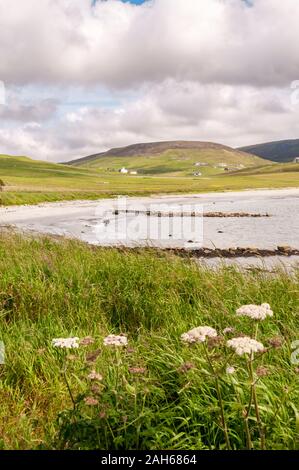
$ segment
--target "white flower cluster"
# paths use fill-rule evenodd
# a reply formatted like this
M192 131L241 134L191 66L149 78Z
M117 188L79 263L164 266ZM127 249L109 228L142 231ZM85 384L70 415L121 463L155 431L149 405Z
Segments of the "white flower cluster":
M181 336L181 340L187 343L201 343L205 342L207 337L217 337L217 332L216 330L212 328L207 326L202 326L204 327L199 327L192 329L186 333L182 334Z
M89 373L88 378L89 380L96 381L101 381L103 380L103 376L95 371L96 370L93 370Z
M79 338L77 337L72 337L68 338L56 338L52 340L52 346L63 349L71 349L78 348L79 346Z
M115 335L111 334L104 338L103 344L106 346L126 346L128 343L127 336L125 335Z
M223 332L224 335L231 333L232 333L236 330L232 327L228 327L224 329Z
M237 337L239 338L234 338L228 341L227 342L227 346L230 347L235 350L236 354L237 354L241 356L245 354L251 354L256 352L260 352L264 351L265 348L264 348L263 344L249 337Z
M268 316L272 317L273 316L273 312L271 309L270 305L266 303L261 304L263 305L245 305L239 308L236 312L238 316L246 316L256 320L263 320Z

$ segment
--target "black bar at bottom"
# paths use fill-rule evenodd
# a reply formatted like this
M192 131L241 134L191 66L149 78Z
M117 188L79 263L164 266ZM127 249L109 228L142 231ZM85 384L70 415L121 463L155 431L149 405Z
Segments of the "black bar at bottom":
M209 464L218 465L228 464L237 466L248 464L261 466L272 462L278 464L282 463L284 467L295 464L298 469L299 457L298 451L195 451L96 451L85 451L0 451L0 466L7 464L14 464L22 468L28 465L33 466L45 463L54 465L60 463L80 465L93 465L93 469L100 467L104 468L113 467L140 469L145 466L152 467L178 466L191 468L201 468L206 469Z

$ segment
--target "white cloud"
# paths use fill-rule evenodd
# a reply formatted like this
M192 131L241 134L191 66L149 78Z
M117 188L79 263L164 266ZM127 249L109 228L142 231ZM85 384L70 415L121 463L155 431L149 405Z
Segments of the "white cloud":
M299 31L297 25L299 13L299 2L295 0L257 0L251 9L242 0L153 0L137 8L117 0L99 1L93 9L90 0L24 0L17 5L9 0L0 0L1 29L0 33L1 56L6 58L0 62L0 76L3 81L20 84L38 82L47 83L102 83L114 87L128 86L145 81L160 81L170 77L207 82L266 85L284 85L297 78L299 63L298 47Z
M269 139L278 139L282 133L296 137L299 111L293 107L288 94L277 88L262 90L246 86L237 87L230 85L204 85L188 81L180 82L173 80L166 80L160 84L143 86L137 99L124 100L117 108L101 107L82 107L61 116L56 120L39 126L33 125L6 129L0 136L0 142L8 153L12 141L14 152L31 155L37 158L48 158L57 161L64 161L95 153L112 147L126 145L136 142L178 139L215 141L229 145L240 145L264 140L265 133Z
M58 102L53 99L48 99L40 100L36 102L32 103L27 103L23 101L17 97L8 97L5 105L0 106L0 121L16 121L27 122L33 120L41 121L48 120L54 117L57 111L58 107Z
M0 32L0 79L6 83L6 89L24 87L23 92L8 100L6 107L0 106L0 152L28 154L37 158L64 160L79 157L114 146L152 140L185 139L211 140L236 145L297 136L298 108L291 105L291 82L299 78L298 30L299 0L256 0L250 9L242 0L152 0L139 7L115 0L99 1L93 9L90 0L22 0L17 6L10 0L0 0L1 27ZM93 95L94 103L79 104L69 109L63 99L76 86L85 88L88 99ZM97 87L106 87L107 104L117 92L121 97L113 106L97 103ZM28 102L23 95L28 87L36 90L36 98ZM57 100L52 94L57 88ZM52 93L45 96L51 86Z

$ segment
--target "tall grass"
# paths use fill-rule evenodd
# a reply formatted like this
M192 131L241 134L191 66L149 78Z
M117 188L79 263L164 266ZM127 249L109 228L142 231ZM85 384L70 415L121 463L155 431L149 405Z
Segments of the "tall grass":
M26 239L18 235L3 233L0 238L0 299L1 337L6 349L6 362L1 366L0 387L0 446L4 449L56 448L165 449L225 449L214 382L205 369L201 348L184 346L180 340L180 335L194 326L208 325L220 332L226 327L234 327L237 333L251 334L251 326L246 319L236 317L235 310L243 304L268 302L274 311L274 318L260 325L260 338L266 345L270 337L280 337L283 342L281 349L272 350L260 359L268 372L256 385L262 422L265 426L268 449L295 449L298 445L298 368L290 362L292 341L299 339L299 305L298 272L291 276L282 271L274 275L258 272L245 273L231 267L209 270L190 261L150 250L130 251L89 247L76 241L57 241L48 238ZM72 426L72 403L62 375L61 362L50 342L54 337L93 336L95 342L67 355L68 380L74 396L87 393L86 377L92 368L104 376L98 391L99 395L101 425L95 426L94 406L81 411L81 421ZM239 405L248 401L247 388L238 386L247 380L241 359L233 360L238 372L221 384L224 406L228 419L231 445L235 449L245 448L246 439ZM118 353L102 346L103 337L110 333L127 333L130 348ZM259 446L257 423L253 414L250 418L253 444ZM142 369L142 374L132 373L132 367Z

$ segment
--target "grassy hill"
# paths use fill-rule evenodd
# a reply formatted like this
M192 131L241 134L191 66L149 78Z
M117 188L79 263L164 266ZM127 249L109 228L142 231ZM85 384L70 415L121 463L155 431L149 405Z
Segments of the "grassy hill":
M214 191L222 191L265 188L299 187L299 165L295 164L287 165L268 164L261 160L263 164L259 166L249 166L237 171L226 172L221 168L214 169L216 173L212 173L212 167L194 167L195 171L202 171L202 177L196 177L182 169L178 172L155 174L123 175L115 171L108 172L97 168L69 166L33 160L29 158L0 155L0 180L4 180L5 186L0 193L0 205L25 204L65 200L86 199L95 199L120 195L138 196L154 194L194 193ZM173 165L172 159L169 163Z
M93 155L77 160L69 162L68 165L79 167L92 168L107 173L117 172L120 168L124 167L131 171L136 171L140 174L149 175L180 176L193 176L194 173L199 172L204 176L214 175L223 173L225 165L232 170L259 165L265 162L258 157L247 154L222 145L208 142L175 141L171 142L163 142L140 144L110 150L106 152ZM198 166L195 164L204 164L204 166Z
M250 168L242 169L232 173L232 175L240 175L238 176L244 175L251 176L275 174L279 174L294 173L294 174L299 173L299 164L295 163L280 163L282 164L274 163L276 164L271 164ZM299 175L296 176L299 177Z
M82 188L86 186L86 179L93 177L95 179L97 177L86 170L69 167L63 165L37 160L33 160L24 156L18 156L0 155L0 178L6 181L9 185L24 183L24 185L34 182L38 186L43 187L46 179L47 185L55 187L59 184L66 189L71 189L75 181L80 187L80 180L82 183Z
M24 156L18 156L0 155L0 179L4 182L5 186L0 194L0 204L9 204L36 203L44 201L54 201L64 199L73 199L93 197L94 191L96 196L97 192L103 190L103 182L98 175L87 170L37 160L33 160Z
M263 158L269 160L277 162L293 162L296 157L299 157L299 139L295 139L291 140L287 140L277 141L266 143L248 146L237 149L244 152L248 152L255 155Z

